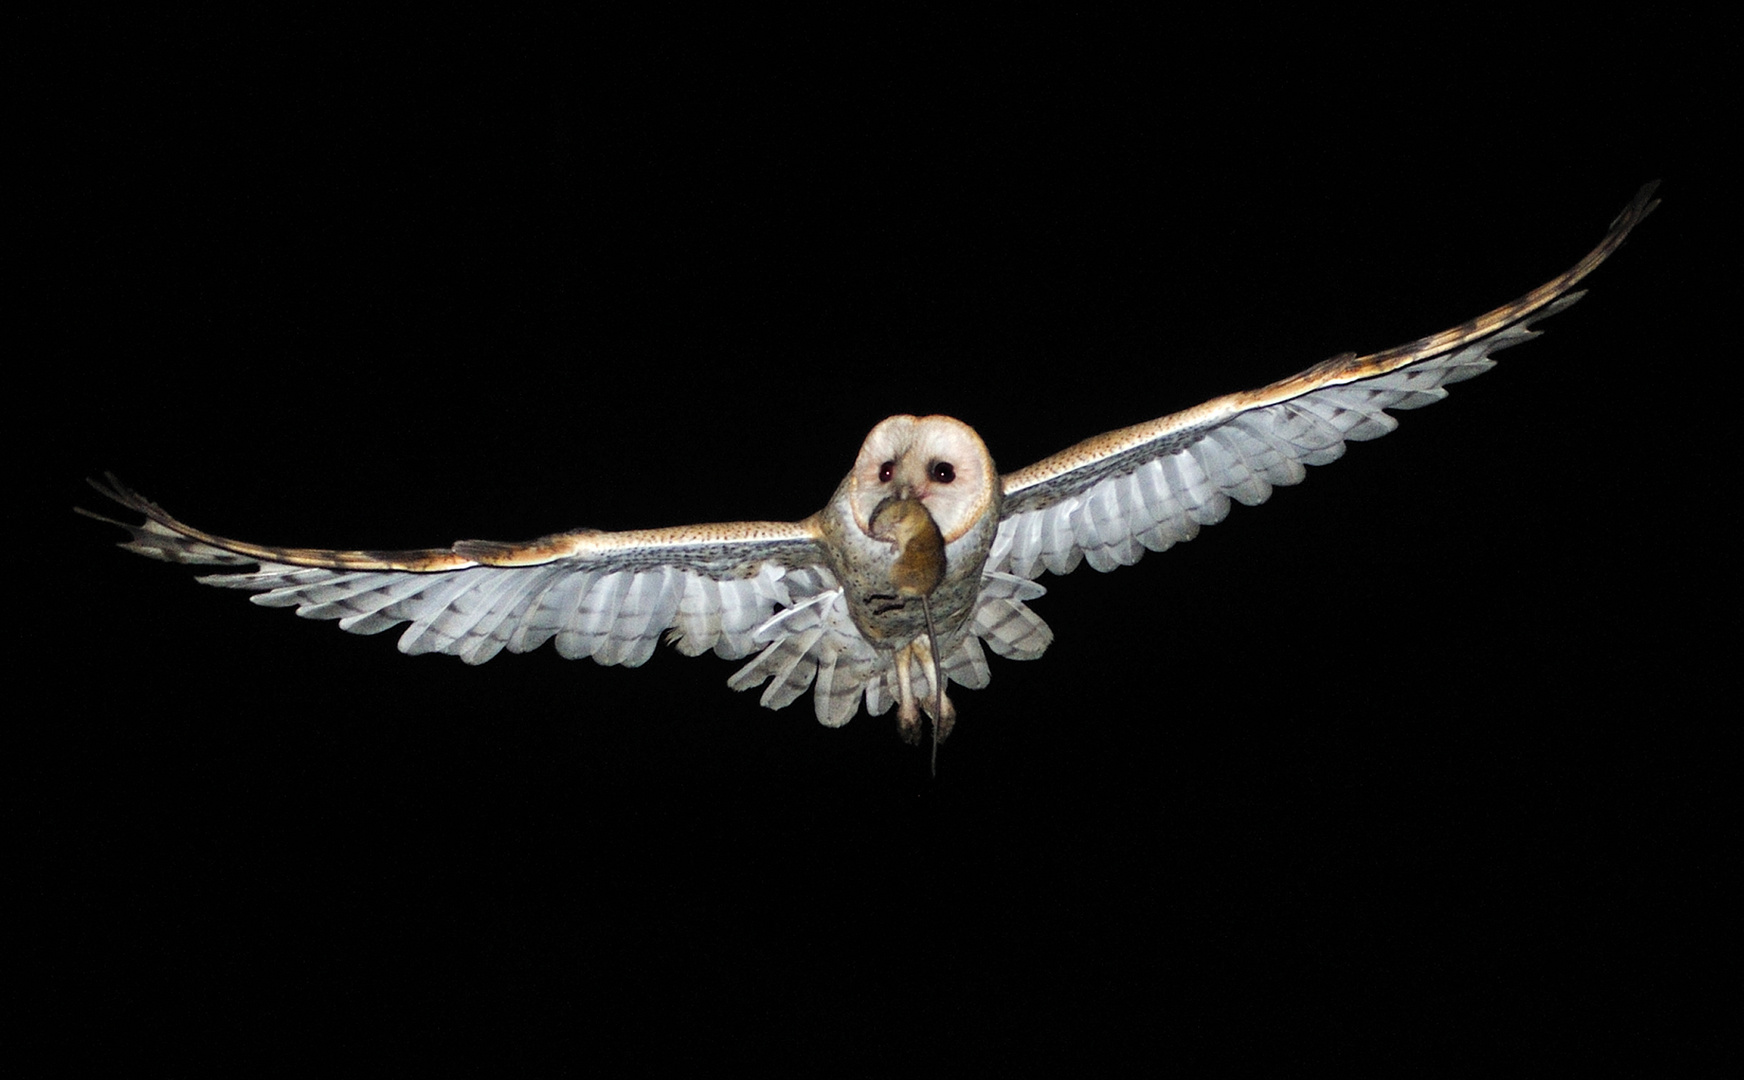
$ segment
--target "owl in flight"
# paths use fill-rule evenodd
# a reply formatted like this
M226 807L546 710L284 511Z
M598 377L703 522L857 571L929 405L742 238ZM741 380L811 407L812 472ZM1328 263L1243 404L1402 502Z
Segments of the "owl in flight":
M948 416L893 416L876 425L825 508L803 521L696 525L618 532L578 529L524 542L461 540L448 547L405 551L358 551L274 547L225 539L184 524L110 475L95 489L146 519L139 526L111 521L133 534L121 547L167 561L254 569L212 573L199 581L254 593L251 600L368 635L405 623L399 651L452 653L473 665L551 641L562 656L635 666L647 661L662 635L682 653L752 659L728 680L737 691L763 684L762 705L782 709L811 688L818 721L840 727L865 706L875 716L897 707L899 731L917 742L922 710L932 717L935 740L947 735L955 713L944 686L984 687L990 674L983 646L1012 659L1037 659L1053 635L1026 603L1044 594L1040 573L1067 574L1084 561L1105 572L1194 537L1201 526L1223 521L1233 500L1251 506L1343 454L1345 441L1379 438L1397 425L1386 410L1421 407L1447 396L1443 387L1491 368L1491 354L1535 336L1530 324L1566 309L1583 294L1574 290L1657 204L1650 184L1630 202L1598 245L1571 269L1515 301L1442 332L1368 356L1342 354L1260 389L1219 397L1182 412L1097 436L1015 472L1000 475L976 431Z

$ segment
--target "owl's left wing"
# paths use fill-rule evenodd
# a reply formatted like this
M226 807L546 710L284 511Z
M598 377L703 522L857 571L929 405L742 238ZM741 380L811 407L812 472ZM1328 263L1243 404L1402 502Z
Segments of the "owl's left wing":
M1584 294L1570 290L1619 247L1627 234L1657 206L1652 183L1643 188L1612 224L1605 238L1574 267L1523 297L1451 329L1369 356L1340 355L1260 389L1220 397L1183 412L1101 435L1001 478L1004 494L1000 529L987 566L1033 580L1043 570L1065 575L1084 560L1100 572L1136 562L1146 550L1161 551L1227 516L1231 499L1251 506L1266 500L1275 486L1301 482L1306 466L1326 464L1342 456L1345 440L1373 440L1398 426L1385 410L1418 408L1446 397L1444 385L1473 377L1493 366L1492 353L1536 336L1529 324L1566 309Z
M404 653L442 652L479 664L503 650L528 652L551 640L566 658L590 656L601 664L639 665L649 658L662 633L686 656L709 651L736 660L766 645L755 633L776 608L800 604L837 587L824 564L819 534L812 523L745 522L619 532L579 529L522 543L464 540L445 548L398 551L352 551L264 546L215 536L181 522L110 475L93 488L146 519L136 526L80 510L82 514L126 528L133 537L121 547L164 561L255 569L206 575L201 582L253 592L253 603L295 608L302 617L337 620L342 630L369 635L408 622L398 647Z

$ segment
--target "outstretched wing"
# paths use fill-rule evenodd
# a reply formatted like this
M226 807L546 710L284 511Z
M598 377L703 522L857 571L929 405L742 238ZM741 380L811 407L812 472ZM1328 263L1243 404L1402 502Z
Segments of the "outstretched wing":
M1369 356L1340 355L1263 388L1217 398L1183 412L1098 436L1004 477L1002 520L990 568L1033 579L1045 570L1064 575L1085 559L1100 572L1136 562L1146 550L1161 551L1226 517L1232 499L1248 506L1265 501L1275 486L1300 483L1308 465L1327 464L1343 454L1345 440L1373 440L1398 426L1386 410L1416 408L1445 398L1444 385L1476 376L1495 364L1490 354L1536 336L1530 324L1566 309L1584 295L1572 289L1618 248L1629 232L1657 206L1652 183L1642 189L1612 224L1605 238L1570 270L1515 301L1451 329Z
M478 665L504 649L525 653L551 640L565 658L591 657L603 664L642 665L663 633L687 656L709 651L734 660L764 646L755 633L778 606L790 607L837 586L823 562L819 535L810 523L747 522L622 532L575 530L521 543L460 541L447 548L404 551L350 551L271 547L221 538L185 524L109 475L106 483L90 481L99 492L146 518L136 526L80 510L82 514L126 528L133 538L120 546L158 560L256 569L203 576L203 583L247 590L258 605L295 608L301 617L336 620L345 631L370 635L409 622L398 643L404 653L443 652Z

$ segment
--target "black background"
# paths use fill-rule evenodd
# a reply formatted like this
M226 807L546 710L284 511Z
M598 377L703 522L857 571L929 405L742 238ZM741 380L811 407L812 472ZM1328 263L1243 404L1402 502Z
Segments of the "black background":
M1714 766L1730 708L1703 695L1735 576L1704 539L1734 500L1716 448L1727 432L1711 268L1720 199L1699 148L1725 124L1696 26L1611 24L1602 47L1521 25L1413 27L1343 47L1335 24L1265 27L1183 32L1072 16L1028 28L725 26L637 37L566 19L446 15L397 24L191 19L51 28L25 97L28 350L14 364L14 472L27 480L14 557L33 578L12 637L21 668L17 808L42 917L23 921L43 1042L73 1064L95 1056L202 1063L239 1044L262 1060L440 1054L483 1037L503 1071L754 1061L871 1075L1223 1058L1377 1052L1397 1067L1492 1055L1540 1063L1712 1043L1737 991L1713 918L1736 857ZM1573 264L1642 183L1659 177L1665 202L1543 338L1299 487L1118 574L1043 579L1055 646L1036 664L995 661L991 687L966 692L936 782L883 716L824 730L803 703L774 714L724 687L734 664L662 650L641 670L562 661L549 649L472 668L265 610L113 549L79 477L110 469L191 523L262 543L371 548L742 518L798 519L823 505L871 425L892 412L944 412L972 423L1007 470L1093 434L1265 382L1345 349L1371 351L1446 327L1517 296Z

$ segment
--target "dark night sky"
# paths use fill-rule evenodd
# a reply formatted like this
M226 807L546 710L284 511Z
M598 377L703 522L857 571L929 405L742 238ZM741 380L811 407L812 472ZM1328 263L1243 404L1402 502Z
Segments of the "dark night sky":
M507 1045L569 1039L556 1061L617 1066L642 1056L850 1063L848 1074L1228 1053L1361 1042L1415 1062L1499 1051L1519 1061L1713 1035L1718 1011L1685 988L1721 971L1703 920L1721 896L1715 726L1694 626L1730 592L1702 556L1704 526L1729 499L1700 469L1722 426L1687 422L1716 393L1702 262L1719 196L1696 149L1716 120L1698 89L1709 70L1637 26L1597 60L1547 46L1272 60L1105 27L967 48L945 33L754 50L615 44L567 22L342 28L314 21L65 28L35 93L28 220L46 235L31 306L49 386L22 418L30 512L70 556L23 651L30 677L52 673L17 790L52 915L41 922L46 1015L82 1018L68 1052L102 1051L140 1020L151 1050L201 1057L199 1031L270 1047L444 1047L484 1026ZM1517 296L1573 264L1642 182L1659 177L1664 204L1538 342L1295 487L1119 574L1044 579L1055 646L1036 664L995 661L991 687L967 692L936 782L884 717L823 730L804 704L774 714L724 687L734 664L662 651L636 671L509 654L477 669L269 611L110 548L79 478L108 468L191 523L258 542L361 548L811 513L880 417L942 411L972 423L1007 470L1100 432L1268 381L1347 348L1367 352L1443 328Z

